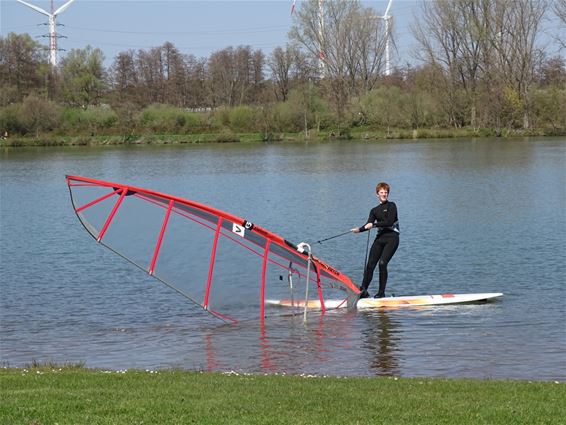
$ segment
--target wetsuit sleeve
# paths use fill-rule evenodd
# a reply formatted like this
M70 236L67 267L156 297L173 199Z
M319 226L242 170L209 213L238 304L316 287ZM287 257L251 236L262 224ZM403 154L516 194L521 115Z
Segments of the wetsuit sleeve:
M398 219L396 204L392 202L388 202L387 209L387 214L382 214L377 218L377 222L375 224L376 227L392 227Z
M359 231L360 233L363 232L368 231L368 229L365 229L364 226L369 223L374 223L377 219L376 215L375 214L375 208L370 211L367 221L363 225L359 227Z

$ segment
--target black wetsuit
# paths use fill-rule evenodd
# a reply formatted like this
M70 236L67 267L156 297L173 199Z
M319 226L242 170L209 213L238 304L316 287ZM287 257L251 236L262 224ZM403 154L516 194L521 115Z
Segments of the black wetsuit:
M373 223L374 227L378 227L378 233L372 245L365 270L361 288L363 296L367 296L367 290L373 277L375 267L379 264L379 290L376 297L384 297L388 274L387 269L387 265L397 250L399 243L399 227L396 203L387 201L373 208L370 212L367 223ZM363 226L359 228L360 232L366 231Z

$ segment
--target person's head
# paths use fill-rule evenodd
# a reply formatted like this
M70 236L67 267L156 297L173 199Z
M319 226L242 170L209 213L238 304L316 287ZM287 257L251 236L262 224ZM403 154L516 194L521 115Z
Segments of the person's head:
M390 190L390 185L384 182L381 182L377 184L376 189L376 194L381 202L383 202L387 201Z

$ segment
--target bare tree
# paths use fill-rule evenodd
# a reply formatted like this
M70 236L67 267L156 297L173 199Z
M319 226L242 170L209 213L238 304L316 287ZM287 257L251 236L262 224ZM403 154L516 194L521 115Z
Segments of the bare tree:
M555 13L559 19L562 23L562 24L566 25L566 0L554 0L553 3L553 9ZM566 39L564 39L558 38L558 42L560 43L563 48L566 48Z
M136 94L138 87L138 76L136 71L135 56L133 49L125 52L121 52L115 57L114 61L109 70L109 76L110 82L118 102L132 101L136 101Z
M141 50L136 53L131 50L117 55L110 69L111 82L115 93L114 98L118 101L129 101L140 105L147 105L151 103L162 103L182 107L199 108L207 105L206 68L206 59L198 59L192 55L183 55L171 42L166 42L163 46L150 49L149 51Z
M544 57L544 50L537 45L537 40L542 19L548 8L548 2L544 0L516 0L512 1L498 0L492 0L490 24L488 28L488 35L492 52L488 57L496 72L512 95L516 95L522 111L523 128L530 128L530 90L535 79L535 73L537 66Z
M310 0L302 3L301 7L296 14L295 23L289 34L290 39L304 48L313 57L318 57L321 62L321 76L329 86L330 93L334 99L338 114L342 117L343 109L350 97L372 89L378 80L383 66L383 58L386 36L382 29L383 23L372 9L362 7L361 2L357 0L348 1L340 0L326 0L320 10L318 0Z
M413 31L421 47L419 58L430 64L442 66L444 73L443 85L446 91L447 109L453 125L465 125L464 112L469 110L469 123L476 126L476 113L481 81L490 101L489 108L502 107L505 102L512 110L520 107L523 127L529 128L529 90L532 84L537 63L542 57L536 43L542 18L547 8L547 0L435 0L422 3L420 18Z
M186 83L187 75L187 70L185 65L183 56L175 46L171 42L167 42L162 46L163 56L164 92L164 102L173 105L180 107L186 106L186 102L188 95Z
M271 71L275 94L277 101L287 101L289 90L290 90L291 70L293 59L293 47L287 45L285 50L280 47L276 47L272 52L268 60L268 65Z
M211 96L211 102L213 106L227 105L231 106L235 104L236 90L236 85L238 82L238 78L233 59L234 49L231 47L212 53L209 58L207 66L208 72L207 71L210 86Z
M446 92L446 102L444 103L453 126L461 126L466 123L465 116L468 115L470 124L476 127L476 115L478 96L478 85L482 76L486 47L488 43L486 35L487 23L490 18L486 11L486 7L492 0L436 0L431 2L423 1L417 23L412 27L412 31L420 46L417 57L427 63L440 66L444 69L442 84ZM463 96L459 96L460 91L464 91L466 101L462 102Z
M271 76L276 99L279 101L287 101L290 90L295 86L306 82L310 79L315 77L315 69L313 61L309 61L307 55L299 50L296 46L288 45L284 48L278 47L274 49L268 60L268 65L271 71Z
M257 98L263 78L263 71L264 57L261 51L252 51L251 46L240 46L236 48L231 47L212 53L208 61L208 74L213 106L223 105L232 106L240 105L246 103L253 103Z
M206 58L197 59L194 55L186 55L184 60L187 69L186 78L187 99L186 100L187 106L194 109L201 108L209 106L207 92Z
M562 22L566 24L566 0L554 0L553 4L553 8L556 14Z
M247 95L245 99L246 103L259 103L261 98L261 94L263 89L264 83L264 78L265 56L263 52L258 49L253 52L251 56L251 67L250 80L251 86L247 93Z
M167 70L165 65L164 50L160 47L154 47L148 51L142 50L138 51L136 59L136 67L139 80L139 86L145 96L145 104L158 103L165 103L166 99L165 92L165 88L166 74Z

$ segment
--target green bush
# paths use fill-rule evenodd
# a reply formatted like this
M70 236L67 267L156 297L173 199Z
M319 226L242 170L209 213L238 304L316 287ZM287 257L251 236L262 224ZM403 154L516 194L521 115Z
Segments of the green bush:
M225 127L229 127L230 123L230 108L226 107L220 107L215 109L212 115L211 119L214 129L221 129Z
M60 115L61 123L60 129L59 129L61 133L71 135L81 133L84 129L84 124L82 118L82 110L79 108L70 107L66 108L63 108Z
M87 120L92 128L99 129L110 129L116 124L118 120L118 116L113 110L108 107L89 107L85 112L86 117L87 115Z
M186 134L192 133L197 131L201 131L207 127L207 120L208 114L204 113L190 112L184 112L185 123L183 131Z
M239 142L240 140L237 134L228 129L224 129L218 134L216 136L214 140L215 142L224 143Z
M175 107L159 104L154 104L146 108L140 113L138 121L139 126L146 132L157 133L182 134L188 121L187 112Z
M548 127L554 130L561 128L566 128L566 88L560 90L557 86L544 89L537 89L533 91L532 98L532 109L533 125L540 128Z
M257 113L257 109L247 106L238 106L229 110L229 123L232 130L247 131L257 131L257 124L260 120Z
M302 111L293 104L289 102L283 102L277 104L274 109L274 114L273 116L276 130L284 132L298 132L304 130L304 111Z
M61 123L59 131L67 135L77 134L81 133L84 134L95 135L100 132L106 132L116 126L118 122L118 115L109 106L99 106L97 107L88 107L87 109L77 108L65 108L61 114Z
M379 127L393 127L397 126L396 116L399 117L399 105L400 89L396 87L386 87L382 86L365 94L360 100L359 105L361 113L365 120L370 126Z
M0 130L3 136L4 132L6 132L10 135L15 133L19 134L23 134L25 132L25 128L24 124L20 120L20 114L21 104L13 104L2 108L0 108Z
M60 107L54 102L31 95L25 98L19 111L19 120L24 126L24 132L29 133L34 133L37 138L40 132L50 132L59 126L59 113Z

